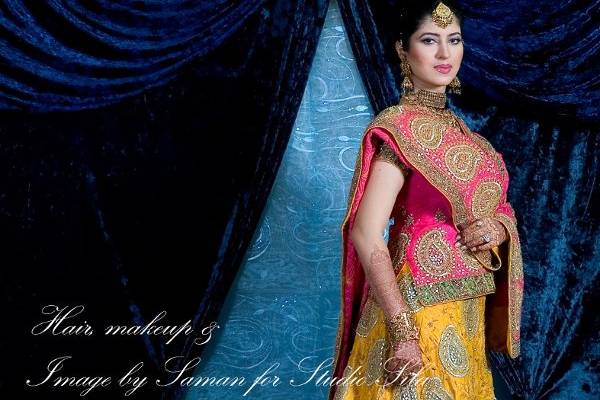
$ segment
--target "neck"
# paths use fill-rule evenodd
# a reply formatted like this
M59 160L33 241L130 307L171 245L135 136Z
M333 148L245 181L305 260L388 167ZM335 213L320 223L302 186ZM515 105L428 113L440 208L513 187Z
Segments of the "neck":
M423 89L417 89L404 95L402 99L407 102L424 106L437 109L444 109L446 106L446 94Z

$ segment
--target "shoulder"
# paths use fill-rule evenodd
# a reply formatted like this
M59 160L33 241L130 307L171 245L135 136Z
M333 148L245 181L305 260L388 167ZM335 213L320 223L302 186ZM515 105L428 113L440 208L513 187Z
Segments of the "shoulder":
M475 142L488 151L494 154L497 154L501 156L502 155L498 152L496 150L489 140L484 136L477 132L470 129L463 119L459 117L455 114L456 118L465 130L468 131Z
M387 121L395 117L398 117L403 111L401 106L399 105L394 105L385 108L378 113L377 113L373 119L373 122Z
M498 154L496 155L501 156L501 152L500 154L489 141L482 135L476 132L472 131L471 132L475 141L477 141L480 145L493 154Z
M404 133L408 121L414 113L410 113L408 109L402 105L399 104L387 107L378 113L373 119L369 125L369 128L379 127L384 128L395 134Z

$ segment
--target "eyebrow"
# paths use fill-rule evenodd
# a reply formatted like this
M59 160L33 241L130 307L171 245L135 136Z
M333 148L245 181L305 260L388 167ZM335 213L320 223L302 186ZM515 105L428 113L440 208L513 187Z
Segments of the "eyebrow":
M423 37L425 35L432 35L437 36L439 37L440 35L436 33L429 32L425 32L420 35L419 38ZM461 32L454 32L448 35L449 36L455 35L457 34L461 34Z

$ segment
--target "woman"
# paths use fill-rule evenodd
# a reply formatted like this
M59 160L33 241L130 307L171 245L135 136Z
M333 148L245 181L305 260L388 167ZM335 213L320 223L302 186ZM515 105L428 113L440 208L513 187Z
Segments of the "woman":
M459 93L460 83L456 77L463 55L460 17L449 2L419 0L405 10L400 25L402 29L396 48L401 61L404 94L399 104L389 107L378 114L366 129L362 139L350 192L348 208L343 224L342 303L336 343L330 399L495 399L491 372L486 361L486 349L506 353L514 359L519 355L521 309L523 286L521 250L514 212L507 200L508 176L503 160L486 139L469 129L446 105L446 89ZM382 234L391 217L393 221L386 244Z

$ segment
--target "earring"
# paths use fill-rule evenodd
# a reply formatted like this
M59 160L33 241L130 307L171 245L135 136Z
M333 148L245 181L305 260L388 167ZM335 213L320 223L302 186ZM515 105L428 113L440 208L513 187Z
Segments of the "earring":
M461 94L461 83L457 76L449 83L448 87L450 93L459 94L457 95Z
M400 67L401 67L402 74L404 77L402 84L402 94L404 95L410 92L414 91L414 86L412 81L410 77L412 73L410 66L405 56L400 53L399 54L401 61ZM402 41L399 41L400 46L402 47Z

